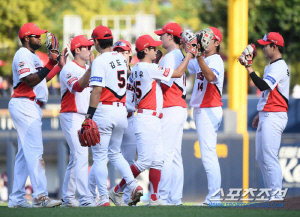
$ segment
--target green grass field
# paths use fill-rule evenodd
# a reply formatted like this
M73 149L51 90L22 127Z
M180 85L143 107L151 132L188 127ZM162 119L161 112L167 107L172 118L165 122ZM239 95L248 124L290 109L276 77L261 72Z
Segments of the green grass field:
M146 206L132 207L106 207L84 208L42 208L30 209L20 208L10 209L3 204L0 207L0 216L3 217L53 217L85 217L94 216L113 217L141 217L145 216L150 217L169 217L182 216L186 217L193 216L197 216L234 217L243 217L247 216L251 217L256 216L256 217L263 216L281 217L298 216L300 215L300 211L269 210L253 209L218 208L200 207L187 206L189 205L182 206L160 207L150 207Z

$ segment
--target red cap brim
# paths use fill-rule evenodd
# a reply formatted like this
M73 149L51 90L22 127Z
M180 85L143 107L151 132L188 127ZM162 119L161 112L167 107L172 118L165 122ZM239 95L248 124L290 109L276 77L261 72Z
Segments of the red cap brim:
M156 47L157 47L161 45L162 43L162 41L155 41L148 46L149 48L149 46Z
M260 39L258 40L257 40L259 44L264 45L270 44L273 42L267 41L262 40L264 39Z
M94 42L87 40L89 41L87 41L83 43L80 44L83 46L93 46L94 44Z
M154 31L154 33L160 36L166 33L164 30L156 30L158 31Z
M38 30L30 33L33 35L40 35L44 34L48 32L47 30L42 30L40 29Z
M126 46L127 47L121 46L117 46L113 48L113 50L114 52L116 48L120 48L126 51L132 50L130 48Z

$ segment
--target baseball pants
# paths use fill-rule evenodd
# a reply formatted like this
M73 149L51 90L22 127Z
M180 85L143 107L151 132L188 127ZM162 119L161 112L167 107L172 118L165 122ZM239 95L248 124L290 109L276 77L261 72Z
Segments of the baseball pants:
M27 98L12 98L10 101L8 106L10 114L17 131L18 137L18 152L15 161L14 173L13 190L9 197L9 205L17 205L25 201L25 183L29 174L33 190L32 198L34 199L38 196L48 196L47 187L47 181L45 173L45 164L42 157L43 153L42 126L42 111L39 105Z
M81 125L85 119L85 115L76 113L61 113L59 117L62 129L65 136L70 149L69 163L67 168L63 185L63 198L64 202L72 203L76 202L75 196L75 192L77 188L79 204L90 203L94 201L91 193L88 188L88 147L82 147L79 141L78 137L77 132L81 127Z
M184 175L182 159L181 152L182 148L182 144L183 128L185 124L187 117L187 109L179 106L175 106L173 107L163 108L163 117L161 121L162 125L162 132L164 160L164 164L161 175L161 180L159 188L159 191L161 199L171 204L178 205L182 204L182 195L184 179Z
M201 157L204 168L206 172L208 184L208 194L206 197L205 202L209 203L212 202L219 202L220 198L220 193L213 196L220 189L221 185L221 176L220 167L216 150L217 138L217 132L222 120L222 116L223 112L221 107L213 107L211 108L194 108L193 116L196 125L197 133L198 138L200 146Z
M135 158L137 149L135 133L134 134L134 129L133 125L134 121L134 116L132 115L131 117L127 118L128 124L128 126L124 133L122 142L121 146L121 150L122 154L127 162L128 162L130 166L135 163ZM130 190L131 189L127 186L124 191L124 193L123 198L125 203L128 204Z
M147 169L150 168L161 170L163 166L163 148L162 144L161 125L161 120L157 117L150 114L146 114L146 109L143 109L144 113L139 113L135 116L134 123L134 127L137 143L138 160L135 163L135 165L141 173L142 172ZM149 113L153 113L153 111L149 109Z
M260 167L262 174L264 182L265 188L269 188L272 189L271 196L278 190L282 190L282 173L281 166L278 159L278 154L281 142L281 137L284 130L287 124L288 118L286 112L259 112L259 121L257 130L256 135L256 159ZM275 197L281 199L281 195L276 193Z
M112 105L102 105L100 102L94 115L93 119L97 124L100 134L100 143L95 146L92 146L93 158L94 162L90 171L89 179L94 177L99 191L100 196L108 195L107 186L108 169L107 168L107 156L110 161L120 173L127 183L132 182L134 178L129 165L121 153L121 145L124 132L128 125L127 120L127 112L125 106L119 105L122 103L115 103ZM93 180L89 181L89 186L93 186Z

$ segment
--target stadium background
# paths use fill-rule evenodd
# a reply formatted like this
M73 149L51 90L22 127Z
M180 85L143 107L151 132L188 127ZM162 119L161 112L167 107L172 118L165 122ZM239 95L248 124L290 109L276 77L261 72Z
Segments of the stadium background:
M223 34L223 40L221 46L221 55L225 63L226 70L223 99L224 111L223 121L218 134L218 154L221 167L222 183L225 193L231 188L258 188L263 186L262 178L255 157L254 141L255 137L255 131L251 126L252 120L256 113L259 91L247 77L243 68L235 63L237 53L241 52L248 42L254 42L270 31L278 31L283 35L286 44L284 58L288 63L291 74L291 81L289 111L289 121L283 135L282 144L279 154L280 161L283 171L283 187L289 187L287 197L300 196L300 99L299 87L300 82L299 49L300 29L299 20L300 10L298 0L277 0L253 1L239 0L235 1L213 0L195 0L185 1L175 0L155 1L105 0L100 1L92 0L60 1L56 0L36 1L29 2L18 0L14 1L0 0L0 68L0 196L1 200L5 200L5 191L10 192L12 187L14 158L17 151L16 133L7 109L7 105L12 91L11 80L11 64L14 53L21 46L17 36L19 28L26 22L34 22L41 28L53 32L59 39L61 45L65 46L71 37L78 34L85 34L89 37L94 27L103 24L113 29L115 41L120 38L124 38L134 43L137 37L143 34L149 34L157 38L153 31L162 27L167 22L176 22L184 28L189 28L195 31L211 26L219 27ZM44 156L50 196L60 198L62 182L68 159L68 150L58 119L60 105L59 82L56 77L49 85L49 101L44 110L43 127L44 149ZM205 172L201 162L201 157L191 110L187 108L189 114L184 131L182 152L185 172L184 201L201 202L207 192L207 184ZM253 67L261 75L267 62L264 57L262 49L258 46L258 55ZM111 184L120 178L118 173L111 167L109 175ZM48 60L43 45L39 54L41 59ZM190 93L193 83L193 77L189 75L187 85ZM147 171L142 177L143 184L147 187ZM28 182L28 198L30 198L30 183ZM92 164L92 155L90 155L90 164ZM44 35L41 42L45 41Z

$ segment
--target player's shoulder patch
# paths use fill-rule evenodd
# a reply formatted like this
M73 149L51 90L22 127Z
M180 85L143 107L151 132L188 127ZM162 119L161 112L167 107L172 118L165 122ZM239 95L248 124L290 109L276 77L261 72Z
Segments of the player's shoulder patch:
M23 68L25 65L26 64L25 61L20 61L18 64L19 69L20 68Z
M220 73L215 69L213 68L211 68L212 71L219 76Z
M90 82L96 81L97 82L102 82L103 78L101 77L93 76L95 77L91 77Z
M270 80L273 85L277 82L275 81L277 80L272 77L273 76L267 75L265 79L269 80L269 82Z
M129 80L132 84L133 83L133 79L131 75L129 78Z
M166 77L168 77L168 76L170 72L170 68L165 68L163 75Z
M72 77L72 73L67 73L66 78L68 79Z

